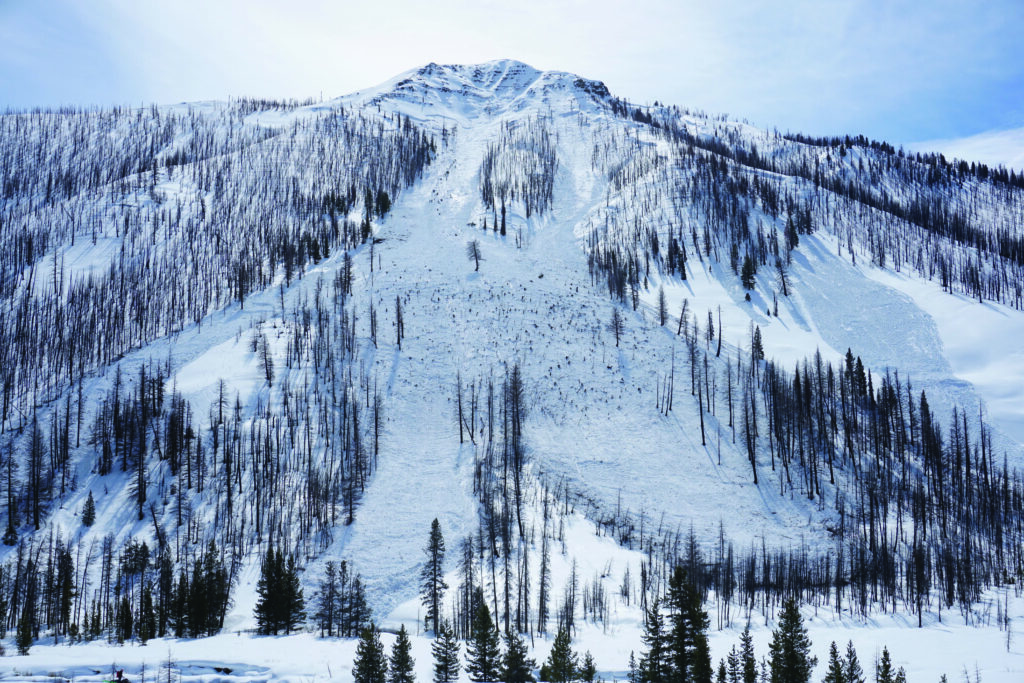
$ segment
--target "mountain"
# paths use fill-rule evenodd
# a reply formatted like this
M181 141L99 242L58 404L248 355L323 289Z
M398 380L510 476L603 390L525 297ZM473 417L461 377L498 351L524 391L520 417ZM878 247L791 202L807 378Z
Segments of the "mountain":
M857 136L823 140L779 133L673 106L639 105L616 98L602 82L504 60L478 65L426 65L372 89L323 102L230 101L132 109L36 111L0 116L0 311L5 547L0 553L5 625L13 633L30 606L40 643L77 637L139 640L145 590L151 593L156 634L200 635L256 628L261 571L269 547L295 560L312 628L324 630L313 599L336 562L359 577L377 622L422 624L418 579L433 519L448 542L446 614L464 634L478 587L504 628L553 634L557 623L602 624L639 652L640 607L664 591L672 566L682 563L710 601L719 626L734 627L791 595L849 620L894 611L917 624L992 612L994 591L1021 580L1024 355L1017 351L1024 328L1024 179L1013 172L907 152ZM184 608L199 584L211 605L201 618ZM630 651L618 645L599 666L623 672ZM219 572L230 582L229 600L204 579ZM89 494L95 502L95 523L82 524Z

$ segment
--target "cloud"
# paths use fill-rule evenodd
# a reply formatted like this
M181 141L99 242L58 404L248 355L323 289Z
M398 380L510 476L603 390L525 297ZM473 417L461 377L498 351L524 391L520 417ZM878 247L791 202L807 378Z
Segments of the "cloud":
M1024 173L1024 127L1012 129L986 132L961 138L934 140L912 143L907 148L919 152L940 152L949 159L955 158L973 162L982 162L990 166L1002 165Z
M960 136L984 130L1012 128L1024 121L1024 62L1017 57L1017 27L1024 25L1024 5L1014 0L992 0L981 5L944 0L810 0L710 3L694 0L564 0L507 2L454 0L350 3L297 0L287 3L264 0L141 2L130 0L53 1L9 0L0 7L0 81L9 84L0 95L0 103L19 106L65 102L169 102L247 95L286 97L333 96L378 83L402 71L429 62L476 62L511 56L541 68L565 70L604 80L615 93L640 102L656 100L749 118L759 125L819 134L862 133L896 142Z

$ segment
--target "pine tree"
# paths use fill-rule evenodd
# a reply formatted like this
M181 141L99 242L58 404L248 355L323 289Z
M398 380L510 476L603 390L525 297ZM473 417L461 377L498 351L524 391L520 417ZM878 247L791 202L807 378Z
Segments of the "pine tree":
M648 651L642 655L638 666L640 683L666 683L669 679L672 669L668 647L668 639L665 633L664 621L660 613L657 598L645 613L644 632L642 637Z
M756 266L749 253L744 256L741 272L741 282L744 289L750 290L754 288L755 284Z
M427 629L436 631L444 592L449 587L444 579L444 565L445 545L439 522L435 517L432 523L428 543L424 551L426 555L426 561L421 573L421 581L422 601L427 610L425 621Z
M478 683L485 681L494 681L498 680L500 660L500 644L498 635L491 618L489 610L485 602L481 601L479 605L471 627L470 639L467 645L467 659L466 670L471 680Z
M552 683L565 683L575 679L577 675L577 655L572 651L569 631L561 625L556 636L548 659L542 668L540 674L542 680Z
M740 655L735 646L733 646L728 654L726 659L728 670L728 679L729 683L741 683L742 679L741 672ZM756 662L755 664L755 682L756 680Z
M703 608L700 595L689 581L682 567L678 565L674 570L669 582L669 598L671 629L667 637L667 650L675 680L688 681L695 683L710 683L713 675L707 633L709 623L707 615Z
M139 614L138 634L140 642L144 644L149 640L156 636L156 618L152 596L152 587L151 583L147 581L142 590L140 603Z
M282 605L281 626L287 634L296 629L305 620L305 606L302 589L293 555L289 555L281 586L282 594Z
M282 630L287 633L295 629L305 618L305 605L294 556L290 556L286 562L281 551L268 546L268 550L261 567L261 575L257 585L258 600L255 609L257 624L257 632L263 635L271 634L276 635ZM209 570L197 571L192 587L192 593L205 592L205 585L208 581ZM203 625L191 624L192 628L204 629ZM204 584L203 591L198 590L198 583ZM226 608L226 596L221 608Z
M431 649L434 659L434 670L433 683L452 683L458 680L460 668L460 647L451 623L447 620L442 620Z
M742 677L742 683L757 683L757 664L749 622L745 627L740 638L740 646L739 658Z
M883 649L880 661L876 663L876 683L895 683L894 678L894 673L892 667L890 655L887 648L883 646Z
M586 683L594 683L597 673L596 664L590 651L586 651L583 658L583 661L578 670L578 678Z
M809 683L812 670L817 661L810 653L810 643L796 601L792 597L785 602L779 618L779 624L774 632L770 646L771 683Z
M403 623L393 646L388 669L388 683L415 683L415 676L414 669L415 663L411 655L411 643Z
M383 645L381 641L379 632L373 623L362 631L356 651L356 657L353 664L353 683L387 683L388 664Z
M33 637L35 628L35 604L34 595L32 601L26 601L24 608L17 624L15 643L19 655L27 655L34 639Z
M627 679L628 683L642 683L640 670L635 658L635 654L631 650L629 661Z
M847 646L844 662L844 677L845 683L866 683L863 670L861 666L852 642L850 639Z
M257 584L258 599L255 608L255 614L257 622L257 632L262 635L277 634L280 627L280 585L281 581L277 559L281 554L275 552L269 544L261 568L261 574Z
M846 683L844 663L840 657L837 645L833 640L830 647L829 656L828 669L822 683Z
M82 524L86 527L91 527L95 521L96 512L94 499L91 489L83 508L82 517Z
M500 673L500 680L504 683L534 683L532 672L536 665L534 660L528 657L526 645L521 636L516 633L509 633L505 635L506 643L506 652L503 658Z

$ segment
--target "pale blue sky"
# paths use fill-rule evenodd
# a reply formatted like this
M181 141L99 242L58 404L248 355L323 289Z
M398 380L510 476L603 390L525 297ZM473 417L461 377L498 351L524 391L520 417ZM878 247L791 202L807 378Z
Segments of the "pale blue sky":
M436 0L432 2L203 1L199 0L0 0L0 106L173 102L250 95L282 97L331 97L380 82L399 72L430 62L476 62L511 56L543 69L561 69L605 81L614 93L639 102L656 100L744 117L761 126L818 134L861 133L898 143L953 138L1024 126L1024 3L1019 0L956 1L808 0L737 1L577 0L554 2Z

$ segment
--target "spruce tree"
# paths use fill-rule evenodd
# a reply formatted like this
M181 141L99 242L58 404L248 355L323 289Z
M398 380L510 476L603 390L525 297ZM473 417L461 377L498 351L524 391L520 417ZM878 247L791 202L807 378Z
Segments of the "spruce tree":
M641 657L638 667L640 683L668 683L672 668L663 618L660 613L658 602L656 598L645 614L644 631L642 638L648 650Z
M755 284L756 266L752 258L748 254L744 256L741 272L741 282L744 289L750 290L754 288Z
M597 672L595 661L590 651L586 651L583 658L583 661L578 670L578 679L587 683L594 683Z
M667 641L668 654L675 680L696 683L710 683L713 675L707 632L709 621L703 607L700 595L689 581L682 567L676 567L669 581L669 603L671 611L670 618L672 626Z
M434 660L434 670L433 683L452 683L458 680L460 668L460 647L451 623L447 620L443 620L436 635L432 648L432 652Z
M887 648L883 646L883 649L880 661L876 663L876 683L895 683L894 678L894 672L892 668L891 660L889 652Z
M16 631L15 644L20 655L27 655L33 642L33 637L35 626L35 603L34 599L25 604L18 622Z
M96 511L94 498L91 489L83 508L82 517L82 524L86 527L91 527L95 521Z
M353 664L353 683L387 683L387 674L388 664L383 645L381 641L379 631L372 623L362 631L356 651L356 657Z
M444 580L444 564L445 545L439 522L435 517L432 523L428 543L425 549L426 561L421 573L421 579L422 601L427 610L425 619L427 630L436 631L444 592L449 587Z
M152 586L149 581L142 588L138 632L139 640L144 644L149 640L156 636L156 616L153 603L152 594Z
M467 645L467 659L466 670L471 680L478 683L485 681L494 681L498 680L499 667L501 662L499 637L491 618L489 610L485 602L481 601L477 609L471 628L470 639Z
M750 631L749 621L740 637L740 647L739 658L742 677L742 683L757 683L758 674L756 657L754 652L753 641Z
M542 680L552 683L565 683L577 678L577 655L572 651L569 631L562 625L558 631L548 658L540 673Z
M255 612L257 624L257 632L262 635L277 634L279 627L280 580L276 558L273 548L269 544L261 568L261 574L257 584L257 591L258 597Z
M534 683L532 672L536 665L534 660L528 657L527 647L521 636L515 632L506 634L506 651L502 661L500 672L500 680L504 683Z
M770 646L771 683L809 683L812 670L817 661L810 653L810 643L796 601L792 597L785 602L779 618L779 624L774 632Z
M289 556L282 580L281 588L282 592L282 605L281 626L287 634L296 629L305 620L305 605L298 573L293 554Z
M728 683L742 683L741 673L740 656L734 645L728 654L726 659L728 678ZM755 680L756 678L756 667L755 669Z
M822 683L846 683L844 663L840 657L837 644L833 640L830 646L828 668Z
M411 655L411 643L403 623L393 646L388 669L388 683L415 683L415 676L414 669L415 663Z
M844 677L845 683L867 683L864 674L851 639L847 645L844 663Z

